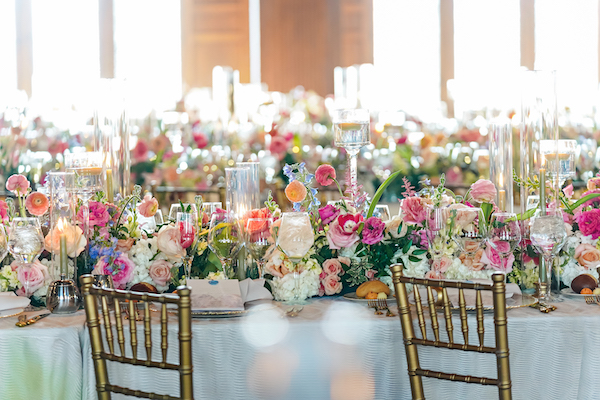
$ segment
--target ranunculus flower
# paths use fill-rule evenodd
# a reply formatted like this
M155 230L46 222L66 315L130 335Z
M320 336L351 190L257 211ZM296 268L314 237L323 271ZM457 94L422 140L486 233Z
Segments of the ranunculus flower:
M412 196L403 199L401 204L402 216L403 220L407 223L413 225L421 225L425 219L427 214L426 210L424 206L420 197Z
M299 180L295 180L290 182L287 186L285 190L286 197L293 203L301 202L305 199L307 194L307 189Z
M100 202L96 201L89 201L89 226L92 230L94 226L102 227L106 226L110 219L110 215L106 205ZM77 214L77 218L79 222L83 223L83 208L80 208Z
M125 289L126 285L132 278L135 267L135 263L128 258L127 254L122 253L114 259L112 263L109 263L109 256L102 256L97 262L92 272L93 275L111 275L116 289Z
M267 207L257 209L253 209L245 213L243 220L244 229L246 229L248 234L252 235L259 234L263 232L268 231L269 225L267 219L272 217L271 213ZM248 219L266 219L263 221L252 221L248 225Z
M179 229L173 226L165 225L159 231L157 235L157 246L160 251L169 259L179 259L185 255L185 251L181 245L179 239Z
M138 208L139 213L143 216L148 218L154 216L158 210L158 200L148 193L144 197L141 203Z
M351 246L360 240L359 236L356 232L362 219L362 215L358 214L355 215L348 214L344 215L341 215L333 222L329 225L329 229L326 235L330 249L338 249Z
M600 209L595 209L583 212L576 216L575 219L578 224L580 230L584 236L591 235L593 239L598 239L600 236Z
M148 272L151 279L159 286L167 286L169 281L171 280L171 268L174 266L166 260L155 260L150 264Z
M315 178L318 183L323 186L327 186L331 185L336 177L336 171L330 164L324 164L319 166L315 172Z
M340 210L334 206L330 204L328 204L318 210L321 220L323 225L327 225L337 218L340 213Z
M131 249L135 242L135 239L131 238L127 238L129 239L121 239L117 240L116 246L116 250L122 252L127 252Z
M45 282L51 279L46 266L42 264L39 260L36 260L28 266L18 263L17 272L17 277L23 286L22 290L17 291L17 295L25 295L24 287L27 282L28 285L28 290L29 294L32 294L43 286L44 286Z
M324 272L328 275L337 275L341 272L343 271L340 261L336 259L326 259L322 265L323 272Z
M0 200L0 222L4 222L4 223L8 222L8 207L7 203L3 200Z
M432 265L432 269L435 271L439 271L443 273L447 271L448 267L452 266L452 260L445 256L443 256L433 261Z
M25 176L18 174L14 174L7 179L6 184L6 189L11 192L18 196L22 196L26 194L30 186L29 182Z
M323 281L324 290L326 295L333 295L338 293L341 292L342 286L339 276L335 275L328 275Z
M481 262L490 266L493 270L501 271L509 274L512 270L512 265L515 259L514 255L512 253L501 262L501 258L497 251L490 245L488 245L483 253L481 257ZM496 245L505 247L510 245L505 242L501 242Z
M85 248L87 241L81 228L68 222L62 227L62 231L56 226L45 236L45 248L48 252L55 253L60 253L60 238L61 234L66 235L67 255L72 258L77 257Z
M42 193L38 192L31 192L27 197L25 203L27 210L33 215L37 216L41 216L45 214L49 207L49 201L46 195Z
M600 250L593 246L589 244L581 244L575 249L575 253L574 257L578 262L581 266L587 269L592 269L597 267L600 263Z
M489 180L484 179L480 179L471 185L470 194L474 200L480 203L491 203L495 199L496 193L496 188L494 184Z
M385 228L385 224L380 218L376 217L370 217L365 221L363 230L362 231L362 242L369 245L375 244L380 242L383 238L383 233Z

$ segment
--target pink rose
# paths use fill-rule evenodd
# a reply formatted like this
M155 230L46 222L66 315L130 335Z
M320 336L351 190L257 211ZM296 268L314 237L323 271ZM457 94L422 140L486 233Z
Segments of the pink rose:
M587 183L587 189L591 191L591 190L600 189L600 177L592 177L594 178L590 178Z
M138 208L139 213L143 216L148 218L154 216L158 210L158 203L157 199L150 194L145 194L144 198Z
M165 225L159 231L157 235L157 247L167 258L172 259L177 259L185 256L185 251L182 247L179 240L179 229L173 226Z
M199 149L202 149L206 147L209 143L207 136L203 133L202 132L198 132L193 134L193 138L196 145Z
M0 222L5 223L9 222L8 221L8 207L7 203L3 200L0 200Z
M116 250L122 252L127 252L131 249L135 242L135 239L131 238L127 238L129 239L119 239L116 244Z
M481 262L487 265L493 269L499 271L506 273L510 273L512 270L512 265L515 259L514 254L511 253L508 257L505 258L503 263L501 263L501 258L496 249L494 249L491 245L486 247L485 251L481 257ZM503 252L507 250L506 247L511 245L505 242L500 242L495 245L500 247Z
M135 147L134 148L131 152L131 154L134 160L139 161L137 162L143 161L147 158L148 150L148 146L145 141L141 140L138 140Z
M330 164L324 164L319 166L315 172L315 178L318 183L323 186L328 186L332 184L336 178L336 171Z
M372 280L375 278L376 270L370 269L365 272L365 275L367 279Z
M338 275L343 270L340 261L337 259L326 259L322 266L323 271L328 275Z
M338 293L341 292L342 287L342 283L340 282L340 278L336 275L328 275L323 281L324 290L326 295L333 295Z
M480 179L471 185L470 192L471 195L474 200L480 203L492 203L495 198L496 194L496 188L494 184L490 181L485 179Z
M451 204L448 208L451 216L453 212L452 210L456 210L456 217L455 221L457 225L462 228L466 227L473 222L478 215L475 212L471 211L473 208L466 205L459 203Z
M108 256L101 257L97 262L92 272L93 275L111 275L114 283L116 289L124 289L133 277L133 273L135 268L135 264L128 257L126 253L122 253L111 262Z
M19 281L24 287L16 294L21 295L25 295L24 284L28 283L28 292L32 294L39 289L44 286L45 282L51 279L46 266L42 264L39 260L35 260L29 267L15 261L12 262L17 264L17 276Z
M600 263L600 250L593 246L589 244L581 244L575 249L575 253L574 257L582 267L589 270L597 267Z
M452 260L445 256L443 256L433 261L432 266L432 270L442 272L442 273L446 272L448 268L452 265Z
M343 264L349 267L351 265L351 261L349 257L338 257L338 261L342 264Z
M282 155L287 151L288 147L288 143L286 139L280 136L276 136L272 138L271 143L269 147L269 151L274 154L277 154Z
M459 257L463 265L464 265L471 270L478 271L482 270L485 266L485 264L481 262L481 258L483 254L484 250L479 248L473 256L470 256L466 253L461 253Z
M444 279L444 275L440 272L438 271L430 270L425 274L425 278L428 279Z
M318 210L323 225L327 225L333 221L340 214L340 210L330 204L328 204Z
M360 238L356 232L362 219L362 215L359 214L355 215L348 214L340 216L330 224L329 229L326 235L330 249L337 249L349 247L358 242Z
M68 257L75 258L85 249L87 242L80 227L67 222L59 229L58 223L46 236L45 239L45 248L47 252L60 253L60 238L61 234L64 234L66 238L67 250Z
M150 264L149 269L149 275L154 282L159 286L167 286L171 278L171 272L172 264L165 260L155 260Z
M11 192L18 196L22 196L26 194L30 186L29 182L25 176L18 174L14 174L7 179L6 184L6 189Z
M362 231L362 242L366 244L371 245L381 242L383 239L383 233L385 229L385 224L380 218L376 217L370 217L365 221L363 230Z
M408 224L415 225L421 225L425 219L427 214L421 198L415 196L411 196L406 198L402 200L401 207L403 220Z

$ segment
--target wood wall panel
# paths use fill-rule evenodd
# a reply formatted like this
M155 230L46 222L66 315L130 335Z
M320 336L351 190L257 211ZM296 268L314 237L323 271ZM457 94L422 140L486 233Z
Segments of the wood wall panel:
M337 66L345 66L373 62L373 33L372 0L261 0L261 74L263 82L267 83L269 90L288 91L298 85L317 91L321 95L333 94L333 69Z
M240 82L245 83L249 82L250 71L249 54L249 29L248 0L182 0L181 6L182 12L182 61L184 88L212 86L212 70L215 65L229 66L240 71Z

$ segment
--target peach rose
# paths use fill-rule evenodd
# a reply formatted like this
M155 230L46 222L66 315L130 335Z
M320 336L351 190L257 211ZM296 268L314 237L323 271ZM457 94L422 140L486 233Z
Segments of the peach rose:
M342 283L340 282L340 278L336 275L328 275L323 281L324 290L326 295L332 295L336 294L340 292L342 288Z
M432 265L432 270L442 272L446 272L447 268L452 265L452 260L446 256L442 256L434 261Z
M337 275L342 271L342 267L340 261L336 259L328 259L323 263L322 267L323 271L328 275Z
M481 262L481 258L483 254L484 249L479 249L472 257L465 253L460 254L459 258L464 265L471 270L475 271L479 271L484 268L485 264Z
M167 286L171 278L171 272L172 264L165 260L155 260L150 264L149 269L149 275L154 282L159 286Z
M185 251L182 247L179 240L179 229L173 226L165 225L160 230L157 235L157 246L160 251L168 258L176 259L185 256Z
M67 251L68 257L74 258L78 256L85 248L87 241L83 234L82 229L67 222L61 231L56 225L45 237L45 247L48 252L56 253L60 252L60 237L62 233L66 235Z
M43 286L45 282L51 279L46 266L42 264L39 260L35 260L31 265L32 266L27 267L20 263L17 268L17 275L19 282L24 285L28 282L28 290L29 294L32 294ZM24 295L24 288L22 293L17 293L20 295Z
M589 269L596 268L600 263L600 250L593 246L589 244L581 244L576 248L574 257L583 268Z
M129 239L119 239L117 242L116 247L116 251L127 252L131 249L135 242L136 241L132 238L127 238Z

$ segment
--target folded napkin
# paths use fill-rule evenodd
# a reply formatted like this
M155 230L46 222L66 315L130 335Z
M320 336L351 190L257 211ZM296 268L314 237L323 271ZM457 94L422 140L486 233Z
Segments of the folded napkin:
M476 290L470 289L463 289L465 302L468 307L474 307L476 304ZM447 288L448 297L453 307L459 307L459 289L455 288ZM493 292L485 290L481 291L483 307L493 307ZM513 283L508 283L506 286L506 298L510 298L515 295L520 295L521 291L518 285ZM423 304L427 304L427 291L425 287L419 287L419 291L421 298ZM474 279L469 282L478 283L486 283L491 284L493 280L478 279ZM409 294L409 300L413 304L414 300L413 294ZM433 293L437 300L437 293L434 289Z
M22 296L18 296L13 292L0 292L0 311L12 309L18 309L23 308L28 306L31 300Z
M239 282L241 294L244 303L256 300L267 299L269 300L273 298L271 294L268 289L264 287L265 279L259 279L253 280L249 278Z

